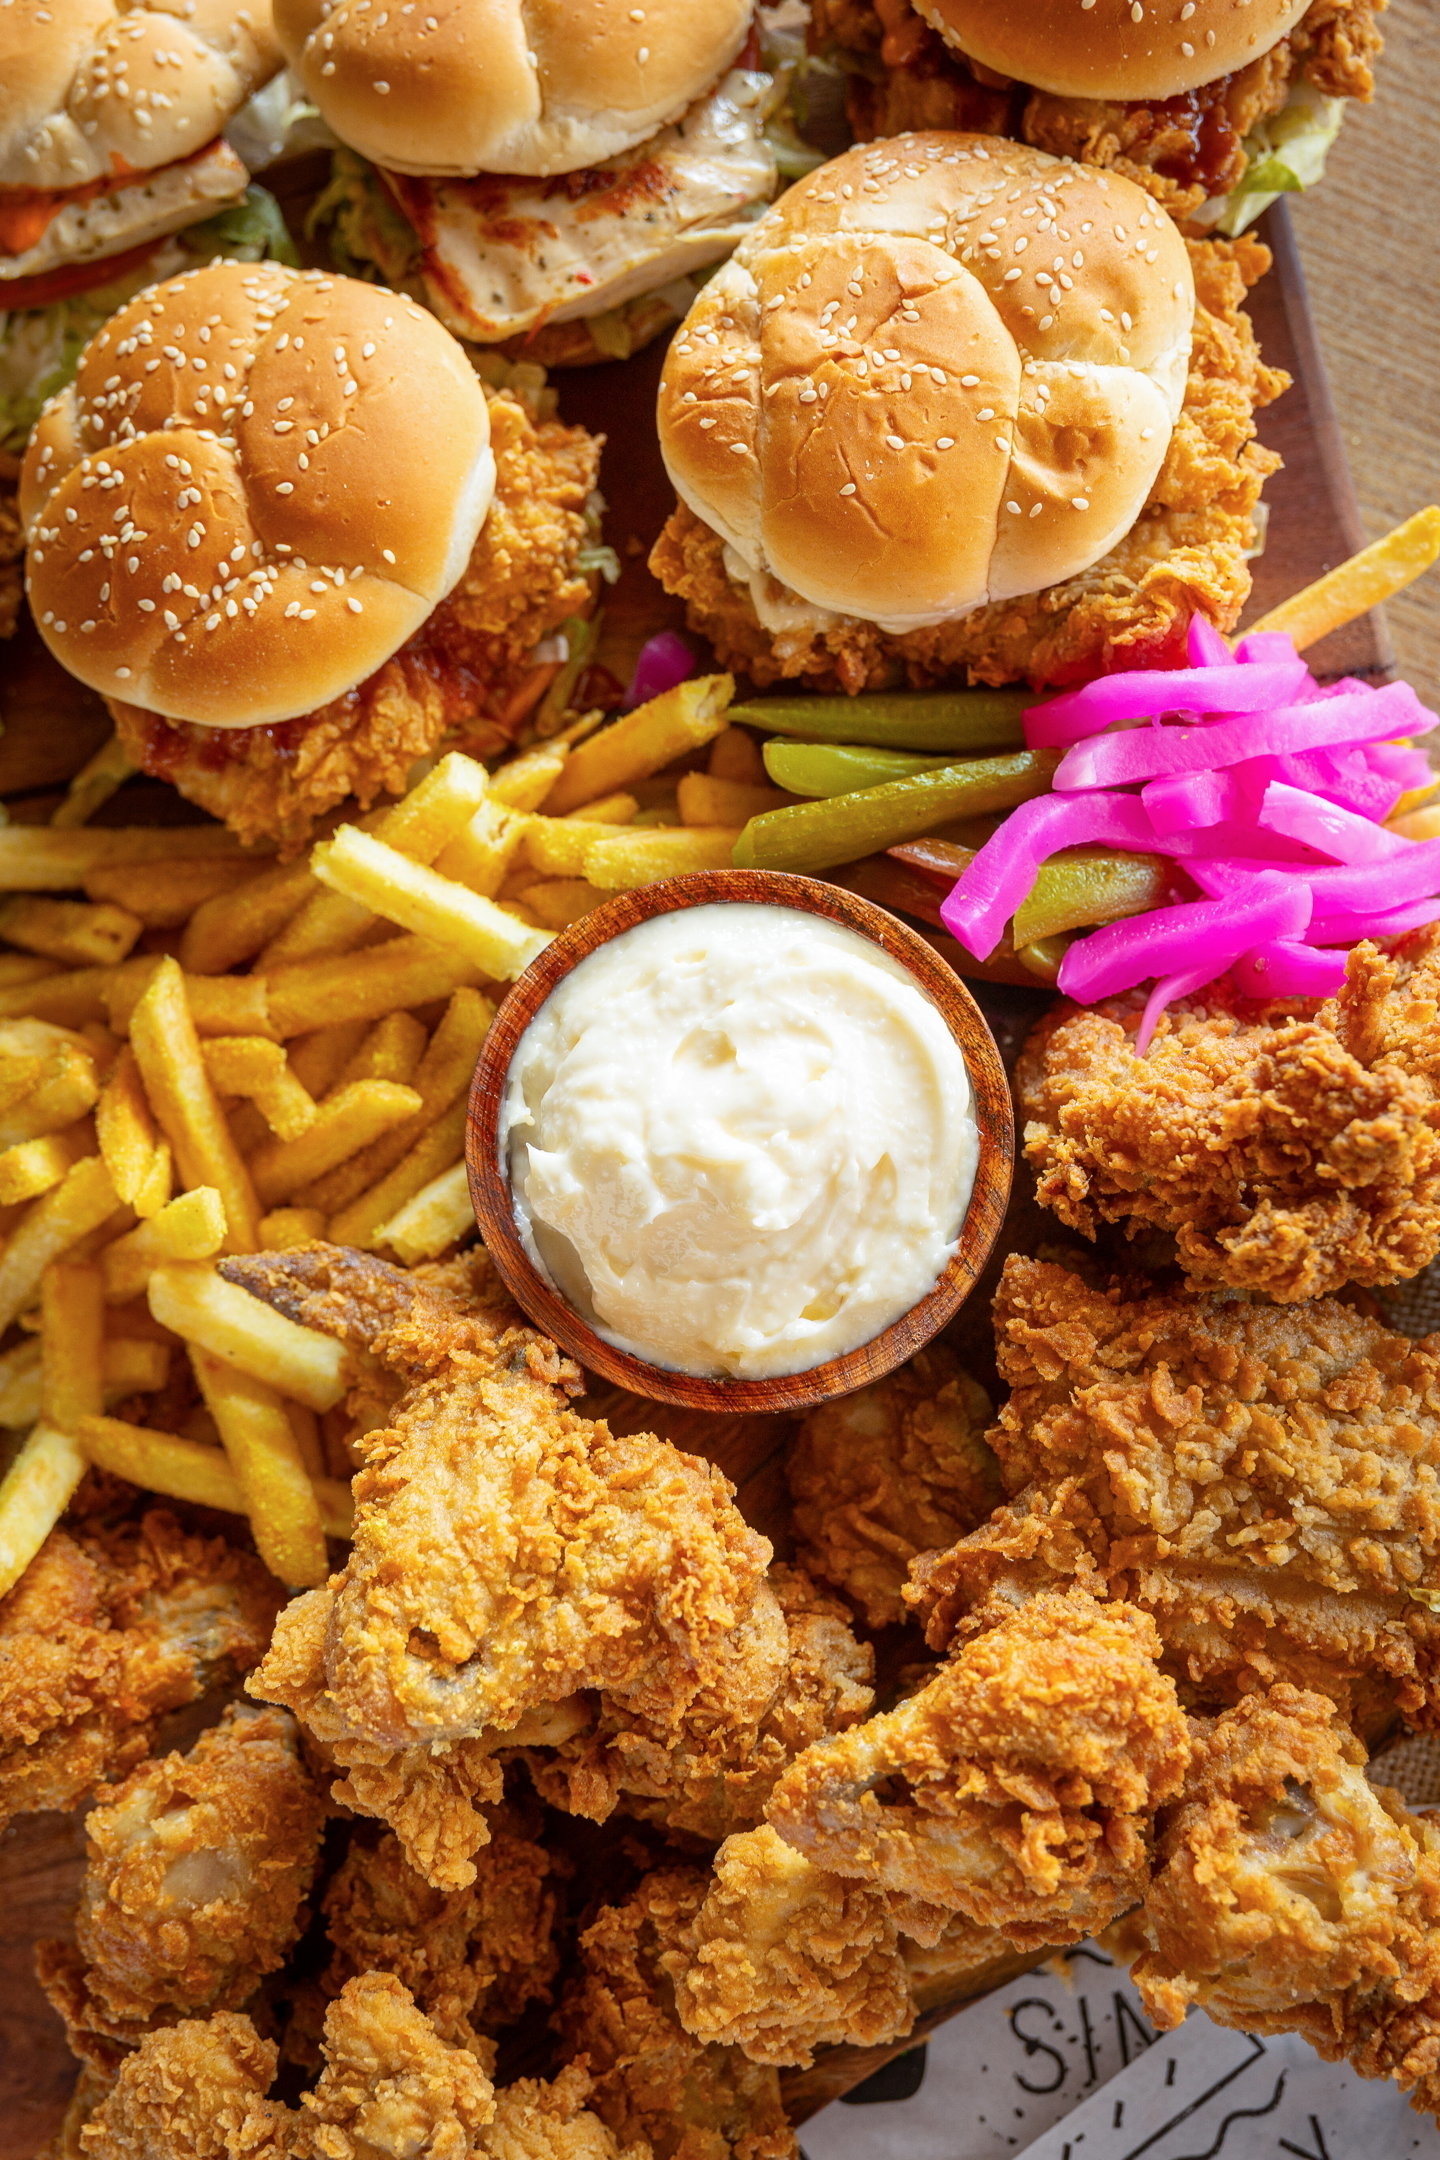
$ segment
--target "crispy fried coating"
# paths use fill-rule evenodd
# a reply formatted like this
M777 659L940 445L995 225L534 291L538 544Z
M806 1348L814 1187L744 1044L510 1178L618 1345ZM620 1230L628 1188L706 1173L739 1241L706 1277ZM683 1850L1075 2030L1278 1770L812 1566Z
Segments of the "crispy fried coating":
M788 677L853 693L907 683L921 688L946 679L994 683L1064 684L1116 667L1180 664L1190 618L1200 612L1225 631L1235 626L1251 586L1245 552L1254 545L1254 515L1264 481L1280 460L1255 442L1255 411L1280 395L1289 378L1262 364L1244 295L1270 265L1269 250L1247 236L1234 244L1216 240L1189 243L1199 301L1184 405L1152 493L1131 531L1091 570L1036 593L988 605L953 621L895 636L856 618L834 617L772 634L759 626L748 592L726 574L723 541L683 504L672 514L651 555L651 569L667 590L684 598L691 625L712 641L720 661L763 686Z
M513 395L495 391L488 400L497 474L493 505L458 584L409 641L362 683L311 714L266 726L223 730L170 719L115 700L109 704L121 742L141 769L169 782L247 839L276 837L290 850L302 846L318 816L352 795L366 808L378 795L403 793L411 767L445 740L487 758L513 742L548 676L535 666L534 647L570 617L588 612L591 588L576 563L589 535L585 510L596 484L602 442L581 428L534 420Z
M991 1415L988 1398L947 1349L933 1344L885 1380L818 1406L804 1418L786 1464L799 1557L811 1572L845 1592L872 1629L909 1618L901 1593L909 1563L920 1552L948 1545L983 1520L1002 1497L997 1464L983 1437Z
M745 1621L725 1640L709 1680L677 1720L630 1712L613 1696L601 1697L592 1723L563 1746L526 1754L536 1786L552 1805L602 1821L615 1809L716 1844L734 1831L757 1825L778 1776L808 1745L865 1717L873 1703L874 1652L855 1640L844 1606L816 1586L800 1569L776 1564L761 1585Z
M1440 1251L1440 931L1433 926L1403 941L1389 954L1368 943L1355 948L1338 998L1263 1006L1234 1000L1220 986L1169 1011L1143 1059L1132 1051L1141 1003L1132 997L1083 1010L1061 1005L1039 1025L1015 1073L1027 1158L1036 1174L1040 1200L1071 1227L1093 1236L1100 1221L1172 1231L1181 1265L1198 1281L1254 1290L1284 1302L1326 1295L1351 1281L1375 1287L1414 1275Z
M122 1777L147 1753L161 1716L199 1698L210 1685L248 1671L264 1652L282 1592L259 1562L217 1538L191 1535L164 1509L152 1508L135 1524L55 1530L0 1607L0 1826L19 1813L73 1807L97 1781Z
M463 1888L485 1828L474 1803L493 1796L496 1771L485 1750L541 1740L579 1689L611 1690L629 1712L674 1725L715 1675L731 1632L746 1620L770 1552L767 1542L745 1527L719 1470L644 1433L620 1439L565 1407L581 1384L577 1367L528 1327L501 1328L398 1269L338 1247L316 1246L225 1262L226 1275L301 1321L356 1344L408 1382L389 1426L364 1436L353 1547L345 1570L286 1609L252 1691L291 1707L352 1775L343 1792L350 1804L383 1813L438 1888ZM457 1794L450 1781L456 1743L470 1743Z
M531 2001L546 1997L559 1963L553 1938L557 1906L552 1856L501 1809L490 1819L490 1840L476 1856L474 1882L462 1891L438 1891L407 1863L399 1841L389 1833L377 1844L356 1839L326 1891L322 1910L332 1953L323 1984L326 1994L338 1994L347 1980L369 1970L391 1973L405 1985L444 2041L465 2045L512 2022Z
M1414 1343L1334 1300L1279 1308L1191 1293L1134 1295L1096 1289L1065 1268L1016 1256L1007 1261L995 1307L999 1364L1012 1393L990 1435L1013 1501L949 1551L917 1562L913 1582L935 1648L1033 1592L1076 1580L1149 1611L1161 1632L1166 1664L1196 1703L1220 1704L1277 1679L1316 1689L1372 1724L1398 1709L1423 1726L1440 1714L1440 1623L1426 1595L1440 1589L1440 1343Z
M819 1866L890 1892L908 1933L933 1942L954 1913L1036 1947L1080 1938L1138 1900L1149 1877L1148 1827L1155 1808L1178 1792L1190 1745L1173 1683L1158 1670L1159 1639L1150 1617L1125 1604L1102 1605L1078 1589L1038 1596L965 1644L956 1658L895 1709L811 1748L780 1778L766 1815L783 1839Z
M288 2150L286 2112L264 2098L276 2072L275 2045L259 2037L248 2017L221 2012L208 2020L186 2020L151 2035L121 2065L115 2084L78 2135L86 2160L279 2160Z
M326 2064L314 2089L301 2097L301 2117L292 2130L290 2148L299 2160L373 2160L376 2155L432 2155L434 2160L463 2160L483 2146L482 2133L496 2113L492 2082L473 2055L442 2040L396 1977L377 1971L352 1979L327 2010L322 2048Z
M175 1753L139 1766L120 1787L106 1789L87 1819L87 1864L77 1916L75 1946L41 1944L39 1969L71 2031L72 2048L104 2064L110 2051L90 2046L94 2037L132 2044L150 2027L188 2014L239 2007L282 1962L307 1918L302 1904L315 1869L326 1812L322 1796L300 1757L294 1721L283 1712L232 1703L220 1724L202 1735L186 1756Z
M781 2106L776 2070L750 2062L735 2048L703 2043L687 2033L676 2015L673 1974L690 1961L692 1925L706 1895L709 1879L699 1868L679 1866L653 1870L622 1903L604 1908L580 1937L581 1974L568 1991L554 2022L567 2060L584 2059L595 2081L593 2109L623 2143L646 2142L658 2160L798 2160L798 2148Z
M522 2078L496 2093L496 2114L484 2133L479 2151L490 2160L650 2160L650 2147L641 2140L621 2149L612 2131L585 2104L592 2090L592 2079L576 2065L570 2065L551 2082Z

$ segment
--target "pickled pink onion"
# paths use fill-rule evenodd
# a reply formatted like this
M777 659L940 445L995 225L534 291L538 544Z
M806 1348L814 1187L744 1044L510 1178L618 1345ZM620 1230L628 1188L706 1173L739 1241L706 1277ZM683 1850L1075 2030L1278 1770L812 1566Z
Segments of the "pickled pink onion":
M1105 677L1026 711L1024 722L1028 747L1069 747L1120 721L1158 718L1167 713L1250 713L1300 697L1312 680L1302 660L1294 654L1288 662L1244 665L1234 662L1195 670L1139 671Z
M1438 724L1407 684L1396 683L1379 690L1365 690L1307 704L1266 707L1258 702L1247 712L1190 727L1154 727L1095 737L1072 745L1060 762L1052 784L1060 792L1135 784L1163 774L1223 768L1261 754L1296 752L1330 746L1347 746L1428 732Z
M624 701L625 709L630 710L660 695L694 676L697 671L697 662L690 648L676 632L664 631L651 638L642 648Z
M1242 994L1259 999L1286 997L1329 997L1337 993L1345 979L1347 955L1343 952L1323 951L1290 940L1277 940L1254 947L1232 966L1235 986Z
M1066 847L1097 843L1121 849L1150 849L1153 837L1149 819L1137 797L1095 794L1070 798L1044 796L1020 805L984 845L941 907L942 920L954 936L979 958L988 958L999 943L1006 924L1031 891L1042 862Z

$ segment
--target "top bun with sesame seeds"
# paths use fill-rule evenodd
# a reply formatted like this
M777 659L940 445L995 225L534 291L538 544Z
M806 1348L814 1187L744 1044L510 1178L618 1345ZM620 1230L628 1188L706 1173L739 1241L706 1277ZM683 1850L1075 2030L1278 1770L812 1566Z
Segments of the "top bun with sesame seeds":
M248 98L276 72L282 60L270 26L268 0L236 7L233 0L5 0L0 9L0 190L66 190L187 159L215 139Z
M671 349L658 401L661 450L681 501L727 543L727 567L736 583L772 578L811 605L903 634L1059 583L1095 565L1132 527L1160 470L1184 396L1196 303L1190 259L1174 223L1133 183L1003 139L931 131L859 146L799 182L758 223L696 300Z
M411 636L461 577L490 505L495 477L486 397L457 340L412 302L354 279L223 261L147 289L110 319L84 350L75 382L46 405L25 454L20 489L30 607L52 654L90 688L165 716L219 728L257 727L314 711L367 677Z
M369 159L399 172L432 176L495 173L547 176L581 169L634 147L675 119L713 85L740 52L751 29L752 0L437 0L274 0L275 25L290 65L339 137Z
M1173 97L1244 67L1275 47L1306 13L1311 0L913 0L918 12L958 51L987 68L1035 88L1062 96L1146 101Z

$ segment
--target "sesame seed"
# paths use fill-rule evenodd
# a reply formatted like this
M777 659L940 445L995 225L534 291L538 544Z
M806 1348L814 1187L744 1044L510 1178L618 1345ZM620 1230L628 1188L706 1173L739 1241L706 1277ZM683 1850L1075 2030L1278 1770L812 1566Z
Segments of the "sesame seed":
M839 492L842 497L853 496L857 491L855 482L847 482L841 486Z
M1082 496L1078 496L1072 500L1074 507L1081 511L1085 511L1089 509L1090 505L1089 498Z
M943 451L948 449L954 446L954 438L947 436L942 436L936 440L936 448Z

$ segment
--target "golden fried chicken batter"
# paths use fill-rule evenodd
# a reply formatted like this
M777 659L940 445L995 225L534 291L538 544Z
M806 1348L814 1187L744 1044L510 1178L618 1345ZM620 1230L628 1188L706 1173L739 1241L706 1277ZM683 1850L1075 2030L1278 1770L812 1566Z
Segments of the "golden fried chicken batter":
M1399 942L1391 954L1364 943L1351 954L1346 983L1335 999L1261 1005L1235 1000L1221 983L1168 1011L1145 1057L1133 1054L1141 1001L1130 997L1083 1010L1062 1004L1037 1027L1016 1069L1026 1157L1036 1173L1039 1199L1072 1228L1093 1236L1100 1221L1172 1231L1181 1264L1195 1280L1254 1290L1284 1302L1326 1295L1352 1281L1376 1287L1415 1275L1440 1249L1440 929L1432 926Z
M690 624L712 642L720 662L763 686L789 677L853 693L906 683L922 687L947 679L1044 685L1084 680L1103 669L1182 664L1188 621L1200 612L1223 630L1234 628L1251 587L1245 552L1255 545L1254 515L1264 481L1280 460L1255 442L1255 412L1283 392L1289 378L1263 364L1244 302L1246 290L1270 267L1269 250L1247 236L1236 242L1190 242L1198 304L1185 402L1152 493L1133 529L1095 567L1059 585L984 607L948 623L891 636L873 624L848 617L771 634L759 626L747 591L727 576L722 539L682 504L674 511L651 555L651 569L667 590L685 599Z

